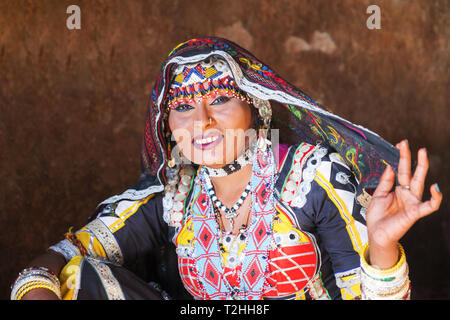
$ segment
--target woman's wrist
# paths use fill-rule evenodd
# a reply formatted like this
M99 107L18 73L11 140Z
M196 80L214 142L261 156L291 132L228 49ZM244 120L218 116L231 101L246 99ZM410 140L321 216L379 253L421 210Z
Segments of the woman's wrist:
M399 246L398 242L386 243L381 245L374 241L369 239L369 245L366 258L369 264L374 267L380 269L389 269L397 263L399 259Z
M20 300L60 300L60 299L56 294L56 293L49 289L45 288L36 288L27 292L22 296Z
M366 244L361 255L361 291L363 299L409 299L410 295L411 285L409 279L409 272L405 253L403 248L399 243L397 245L398 258L396 264L389 268L382 268L370 262L369 257L370 244Z
M35 294L37 294L36 290L40 289L41 293L46 297L48 296L49 292L53 292L56 297L60 299L61 297L61 292L60 283L58 278L49 268L43 267L29 267L31 268L24 269L19 275L12 286L11 295L11 300L22 300L26 295L29 300L33 296L31 293L33 290ZM51 294L49 298L53 297ZM41 299L45 299L43 296Z
M361 266L366 270L368 270L373 273L384 274L389 274L396 271L398 268L406 263L406 257L405 252L402 246L397 242L395 246L395 250L391 249L395 254L395 260L392 264L391 262L384 264L380 263L380 261L372 261L372 257L370 255L371 250L373 250L369 241L364 247L362 251L361 258ZM389 261L393 261L390 258ZM376 250L377 254L379 252ZM388 255L393 255L392 253Z

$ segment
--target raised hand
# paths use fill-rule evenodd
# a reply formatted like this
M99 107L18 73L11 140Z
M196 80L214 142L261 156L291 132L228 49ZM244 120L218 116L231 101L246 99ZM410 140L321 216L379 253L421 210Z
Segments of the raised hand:
M429 165L426 149L423 148L418 151L418 164L412 177L411 174L411 153L407 141L405 140L395 146L400 150L400 157L398 169L398 179L399 185L391 192L395 182L395 174L393 170L390 166L386 168L374 193L367 214L367 226L368 230L370 263L384 269L389 268L396 264L398 257L397 243L412 226L419 219L430 214L438 209L442 200L442 195L436 183L430 187L431 199L422 202L422 196L424 188L425 180Z

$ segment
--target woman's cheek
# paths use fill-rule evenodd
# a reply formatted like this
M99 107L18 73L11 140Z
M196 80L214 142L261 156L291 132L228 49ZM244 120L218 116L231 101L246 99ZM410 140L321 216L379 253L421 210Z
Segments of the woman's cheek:
M179 128L172 131L172 140L176 141L176 146L178 149L186 158L191 159L192 135L189 130L183 128Z

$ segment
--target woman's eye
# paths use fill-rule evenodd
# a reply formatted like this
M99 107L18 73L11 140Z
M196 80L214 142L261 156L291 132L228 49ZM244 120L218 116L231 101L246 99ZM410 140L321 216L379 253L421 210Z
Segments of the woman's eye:
M177 106L172 108L174 110L178 112L185 112L190 110L194 108L193 107L187 104L181 104Z
M227 102L232 99L229 97L224 96L220 96L216 98L211 104L212 105L218 105L223 104Z

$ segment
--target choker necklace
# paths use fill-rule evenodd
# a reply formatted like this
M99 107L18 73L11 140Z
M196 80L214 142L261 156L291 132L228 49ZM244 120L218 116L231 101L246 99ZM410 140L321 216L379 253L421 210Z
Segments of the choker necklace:
M206 166L202 166L205 168L207 175L211 176L212 177L223 177L231 174L239 170L243 167L247 165L252 163L251 158L252 154L251 147L249 147L246 151L239 156L236 160L220 168L213 168Z

